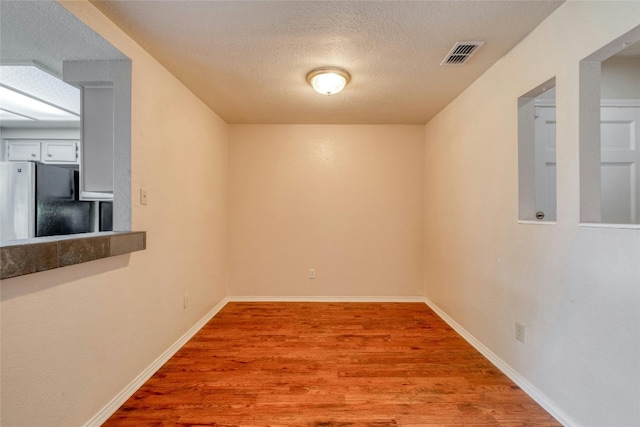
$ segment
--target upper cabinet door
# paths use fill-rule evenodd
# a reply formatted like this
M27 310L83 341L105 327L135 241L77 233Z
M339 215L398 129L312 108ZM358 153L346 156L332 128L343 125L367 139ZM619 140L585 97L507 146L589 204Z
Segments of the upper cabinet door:
M104 194L104 197L113 197L114 141L114 88L109 86L89 87L85 86L82 92L82 132L83 136L82 145L82 165L81 170L82 178L82 189L81 198L88 200Z
M42 161L45 163L78 163L78 143L75 141L50 141L48 142L43 142L42 147Z
M41 160L40 147L40 141L7 141L7 160L12 161L37 161Z

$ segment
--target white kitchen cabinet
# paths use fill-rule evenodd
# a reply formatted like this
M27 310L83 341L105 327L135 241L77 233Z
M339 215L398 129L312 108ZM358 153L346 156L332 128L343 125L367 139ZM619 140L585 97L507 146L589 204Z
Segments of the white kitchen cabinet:
M78 162L78 143L75 141L43 141L41 147L41 158L43 163L66 164L73 164Z
M41 149L39 141L7 141L7 153L6 157L8 161L37 161L41 160Z
M6 140L6 154L5 159L8 161L40 161L44 163L67 165L79 165L79 142L75 140Z
M100 86L94 87L84 86L82 93L82 149L81 198L88 200L113 197L114 165L114 88L110 86Z

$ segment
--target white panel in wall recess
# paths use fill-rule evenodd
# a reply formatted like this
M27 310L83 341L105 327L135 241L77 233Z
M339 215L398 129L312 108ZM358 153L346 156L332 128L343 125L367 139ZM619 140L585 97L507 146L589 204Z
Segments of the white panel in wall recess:
M634 206L635 198L635 186L631 185L635 182L635 165L629 164L613 164L603 163L601 168L602 190L602 221L605 223L635 223L635 217Z
M634 121L607 121L603 120L601 123L601 146L611 150L620 149L627 149L625 150L633 149L634 137L633 139Z
M615 223L636 224L640 222L640 218L638 214L639 206L640 177L636 173L640 163L640 152L637 148L640 143L640 136L638 132L638 123L640 123L640 107L608 107L601 107L601 205L602 223Z

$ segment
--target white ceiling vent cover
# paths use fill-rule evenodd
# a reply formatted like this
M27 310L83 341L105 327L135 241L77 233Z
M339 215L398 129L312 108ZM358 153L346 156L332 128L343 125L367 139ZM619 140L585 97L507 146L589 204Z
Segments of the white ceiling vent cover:
M455 65L460 65L466 62L469 58L475 54L475 52L486 42L457 42L450 51L441 63L440 65L446 65L444 64Z

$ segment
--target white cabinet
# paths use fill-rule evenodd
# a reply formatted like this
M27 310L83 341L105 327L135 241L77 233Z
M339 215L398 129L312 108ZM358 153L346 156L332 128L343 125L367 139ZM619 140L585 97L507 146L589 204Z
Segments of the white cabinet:
M113 194L114 172L114 163L113 159L114 149L114 88L107 86L92 87L84 86L82 93L82 133L83 137L82 166L83 170L81 186L81 197L93 198L102 196L111 198Z
M6 155L5 157L7 161L40 161L44 163L78 165L79 163L79 142L75 140L6 140Z
M41 158L44 163L77 163L78 159L78 143L74 141L43 141L41 147Z
M12 161L39 161L41 158L41 149L39 141L7 141L7 160Z

